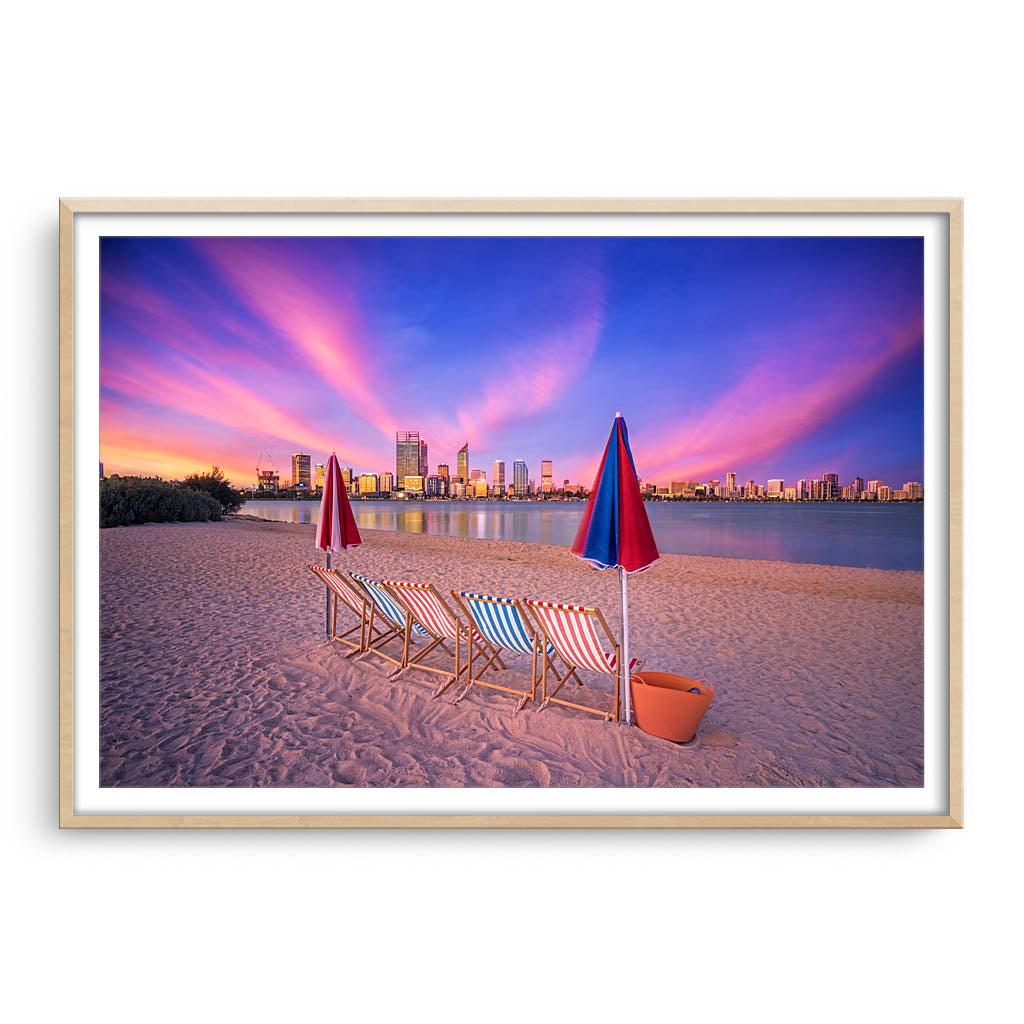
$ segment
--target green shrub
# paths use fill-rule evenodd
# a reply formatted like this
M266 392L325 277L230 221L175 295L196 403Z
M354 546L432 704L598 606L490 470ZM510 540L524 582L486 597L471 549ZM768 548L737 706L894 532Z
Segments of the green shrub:
M243 499L226 478L219 467L213 466L211 472L202 474L192 474L184 479L182 486L190 489L208 494L218 500L224 512L228 513L237 511L243 505Z
M125 477L113 477L100 481L100 528L155 522L179 522L220 520L223 506L212 496L189 488L176 486L155 478Z

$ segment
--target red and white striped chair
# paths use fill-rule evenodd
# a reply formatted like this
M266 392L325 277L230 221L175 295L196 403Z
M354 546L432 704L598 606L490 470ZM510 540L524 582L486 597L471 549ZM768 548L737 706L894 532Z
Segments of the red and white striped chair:
M333 599L332 624L331 638L354 649L344 656L351 657L365 650L370 641L369 605L364 595L357 591L340 572L317 565L309 565L309 569L324 583ZM340 635L337 635L337 616L339 599L358 617L359 623ZM360 635L358 642L348 638L358 630Z
M445 676L432 695L439 696L468 669L461 664L460 648L463 637L470 646L475 643L494 655L493 659L504 669L504 663L478 631L464 624L433 585L393 580L383 580L382 584L408 614L412 622L419 625L430 637L432 641L411 657L407 655L403 669L416 669ZM437 667L422 663L422 658L438 647L454 659L452 669ZM450 640L454 645L454 654L445 642Z
M619 644L599 609L560 603L526 600L525 605L534 616L547 642L570 669L551 692L547 692L547 674L550 656L545 657L542 672L542 701L540 710L553 703L600 715L611 721L618 721L620 700ZM570 679L574 679L580 686L584 685L577 674L579 668L615 678L612 710L575 703L555 696ZM630 674L639 663L639 659L632 657L629 667Z

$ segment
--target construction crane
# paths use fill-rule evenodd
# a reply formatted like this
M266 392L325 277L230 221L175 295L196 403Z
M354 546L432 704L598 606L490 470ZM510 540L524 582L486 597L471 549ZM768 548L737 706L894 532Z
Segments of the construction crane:
M269 464L271 469L275 475L279 474L275 463L272 457L268 454L260 452L258 458L256 470L256 480L258 489L261 485L261 476L262 468L265 459Z

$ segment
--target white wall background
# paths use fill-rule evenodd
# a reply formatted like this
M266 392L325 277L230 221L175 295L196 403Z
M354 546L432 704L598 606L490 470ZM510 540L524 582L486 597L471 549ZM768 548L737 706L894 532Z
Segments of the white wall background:
M990 1019L1008 1012L1019 919L1019 613L1021 470L1006 448L1020 448L1020 11L1007 4L743 4L469 3L205 3L18 5L5 12L2 83L4 205L0 329L6 359L3 618L7 659L1 775L6 823L4 1001L15 1019L264 1020L278 1019L508 1019L919 1020ZM50 485L57 454L57 196L62 195L965 195L967 224L967 829L953 833L460 834L59 833L56 828L56 517Z

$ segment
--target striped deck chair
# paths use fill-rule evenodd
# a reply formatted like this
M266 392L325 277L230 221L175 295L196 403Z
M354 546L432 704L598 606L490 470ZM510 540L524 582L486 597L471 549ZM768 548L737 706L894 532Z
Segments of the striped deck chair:
M405 669L416 669L441 675L446 677L434 692L433 696L439 696L468 669L461 664L460 646L464 635L469 642L471 627L464 624L433 585L390 580L383 580L383 584L409 614L414 622L423 627L432 638L431 642L406 661ZM454 669L441 668L421 663L423 658L438 646L454 660ZM489 652L493 649L480 633L474 630L472 640L476 645ZM444 641L452 641L454 645L454 655ZM497 661L503 669L504 664L499 657Z
M619 644L599 609L566 604L528 600L524 603L533 615L543 635L570 670L548 694L547 687L547 671L549 658L546 658L542 674L542 711L550 702L600 715L612 721L618 721L620 696L620 674L617 669L620 652ZM555 696L570 678L583 685L577 674L579 668L614 677L615 683L612 710L608 710L572 702ZM639 659L632 658L629 667L630 673L639 663ZM611 650L607 650L602 640L602 632Z
M351 657L364 651L369 639L373 635L368 631L370 607L369 603L361 590L357 590L339 571L316 565L309 565L309 570L326 585L333 600L331 639L353 648L345 657ZM337 634L337 616L339 599L358 617L359 623L340 635ZM358 630L360 640L349 639Z
M381 583L359 573L350 572L349 575L365 593L370 602L369 629L373 628L375 622L380 624L381 635L366 645L363 654L372 654L399 667L395 674L407 666L411 636L426 637L430 634L410 616ZM402 655L398 659L382 649L394 641L401 641L403 645Z
M538 656L541 652L541 635L518 600L471 593L452 591L452 596L465 612L474 631L470 634L467 685L455 702L461 701L474 684L480 685L522 697L513 713L520 711L530 699L536 700ZM480 675L497 660L500 650L529 655L533 658L531 686L529 690L521 690L480 679ZM494 652L488 657L478 675L474 676L473 666L474 636L478 630ZM544 658L546 664L548 654L553 652L550 647Z

